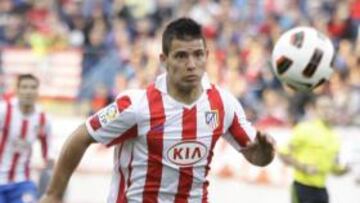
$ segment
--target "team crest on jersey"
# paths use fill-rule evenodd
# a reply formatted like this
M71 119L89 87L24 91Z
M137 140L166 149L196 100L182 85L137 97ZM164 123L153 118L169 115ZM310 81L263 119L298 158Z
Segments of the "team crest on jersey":
M212 129L214 129L218 127L219 123L219 118L218 111L216 110L213 110L205 112L205 121L208 126Z
M103 126L116 119L118 112L116 104L111 104L99 112L98 117L99 115L99 120L102 126Z

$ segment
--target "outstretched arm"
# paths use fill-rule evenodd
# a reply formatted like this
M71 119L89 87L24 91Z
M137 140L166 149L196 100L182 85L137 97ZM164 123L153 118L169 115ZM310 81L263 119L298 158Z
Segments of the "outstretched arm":
M297 170L310 175L315 175L320 172L319 171L318 168L314 165L307 164L303 163L300 162L291 155L291 153L287 154L287 153L278 152L280 153L278 154L281 160L286 164L293 167Z
M224 91L224 98L223 100L227 117L225 117L225 126L228 126L225 133L224 138L237 150L243 153L244 157L251 163L258 166L266 166L273 160L275 153L274 141L272 137L261 133L256 130L253 126L246 118L244 110L239 102L230 92Z
M275 142L271 136L257 132L256 136L254 141L250 142L249 141L245 147L241 149L241 151L246 159L251 163L258 166L265 166L272 162L274 158L275 154Z
M78 129L73 132L71 136L67 139L61 151L60 156L55 166L54 173L51 178L50 184L44 196L41 198L40 203L56 203L60 202L66 187L71 176L83 156L84 153L91 143L94 143L95 141L88 133L85 124L82 124Z

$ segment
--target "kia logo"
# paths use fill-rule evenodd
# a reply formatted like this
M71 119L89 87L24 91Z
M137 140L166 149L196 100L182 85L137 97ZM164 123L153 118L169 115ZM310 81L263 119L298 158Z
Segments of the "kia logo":
M200 161L206 156L207 152L207 147L203 144L197 141L185 141L178 143L168 149L167 153L167 157L169 161L177 165L182 166L189 166L194 164Z

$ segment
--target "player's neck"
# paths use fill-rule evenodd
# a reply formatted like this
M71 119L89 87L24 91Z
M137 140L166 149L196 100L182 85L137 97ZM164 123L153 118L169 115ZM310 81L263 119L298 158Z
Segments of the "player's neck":
M325 127L330 128L331 128L331 123L330 119L326 118L324 119L325 118L321 119L322 122Z
M19 107L22 114L27 115L33 113L35 108L34 105L31 105L19 104Z
M193 104L201 95L203 90L201 86L199 86L190 90L183 90L175 87L170 84L168 84L168 92L171 97L177 101L178 101L185 104Z

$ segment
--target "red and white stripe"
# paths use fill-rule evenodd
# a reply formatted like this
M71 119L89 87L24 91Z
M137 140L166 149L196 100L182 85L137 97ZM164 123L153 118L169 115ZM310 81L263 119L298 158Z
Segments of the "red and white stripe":
M19 182L27 180L30 178L30 168L29 168L32 151L32 145L36 140L40 139L42 144L42 148L44 159L46 160L48 155L50 128L45 115L38 107L35 108L35 112L29 115L23 115L19 108L18 100L13 100L7 103L0 103L0 126L3 136L1 136L0 145L0 184L5 184L15 182Z
M5 143L6 145L9 134L10 123L11 119L12 111L12 107L10 103L11 102L6 102L6 107L1 116L0 119L5 115L4 117L5 119L0 124L3 123L4 123L2 127L2 134L0 144L0 165L2 161L2 159L4 155Z
M98 141L108 146L116 145L115 151L114 170L110 194L108 199L108 203L139 202L171 202L178 203L207 202L207 188L208 184L206 177L209 171L214 147L220 136L224 136L236 149L240 149L249 141L253 140L255 136L255 129L246 121L244 113L239 103L230 94L203 80L204 93L193 105L186 105L176 101L167 94L165 76L160 76L155 83L151 85L145 90L130 90L119 95L115 102L88 119L86 123L89 133ZM210 122L206 116L206 112L217 113ZM117 108L116 117L111 117L115 104Z

